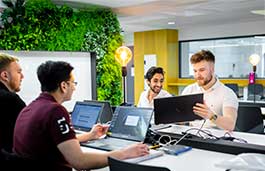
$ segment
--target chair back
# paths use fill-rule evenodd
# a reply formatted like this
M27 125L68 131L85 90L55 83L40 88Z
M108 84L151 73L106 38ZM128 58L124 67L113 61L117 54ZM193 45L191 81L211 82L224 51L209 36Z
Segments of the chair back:
M234 83L228 83L224 85L226 86L233 90L234 92L237 96L238 98L239 96L239 91L238 84Z
M238 110L238 114L236 123L235 130L241 132L246 132L253 133L264 134L264 130L263 119L260 107L254 106L239 106Z
M141 164L127 162L120 160L114 158L108 157L108 160L110 171L171 171L167 168L163 167L152 166L144 165L139 165Z
M263 88L263 85L261 84L248 84L248 100L253 100L255 95L257 101L258 100L265 98L264 97L264 95L263 90L264 92Z

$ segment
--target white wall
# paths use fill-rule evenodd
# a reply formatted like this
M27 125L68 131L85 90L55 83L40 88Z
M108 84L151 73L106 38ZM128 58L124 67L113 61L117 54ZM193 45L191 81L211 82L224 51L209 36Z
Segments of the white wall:
M41 91L39 82L37 76L37 69L40 64L48 60L57 61L63 61L68 62L74 67L73 74L75 79L78 83L72 97L72 100L64 103L63 104L68 111L72 111L73 108L76 101L91 100L92 98L92 88L91 65L91 57L89 52L63 52L33 51L17 51L19 52L11 51L0 51L0 52L5 53L16 56L19 60L19 62L22 68L22 72L24 75L24 79L22 80L21 91L18 93L23 100L24 100L27 105L39 95Z

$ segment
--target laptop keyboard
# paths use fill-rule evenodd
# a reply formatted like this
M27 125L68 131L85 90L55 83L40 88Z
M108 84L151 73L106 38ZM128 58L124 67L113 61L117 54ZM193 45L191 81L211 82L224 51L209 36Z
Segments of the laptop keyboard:
M109 138L107 139L102 139L90 142L82 143L82 145L94 148L97 148L110 151L111 150L115 150L120 149L132 144L137 143L136 141L132 141L128 140L113 138Z

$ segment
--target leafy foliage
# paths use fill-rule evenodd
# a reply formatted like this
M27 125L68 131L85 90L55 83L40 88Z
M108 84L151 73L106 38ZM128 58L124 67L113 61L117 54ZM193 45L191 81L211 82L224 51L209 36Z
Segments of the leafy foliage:
M121 95L122 97L121 90L121 66L116 62L114 58L115 50L120 46L122 42L122 38L120 34L121 30L120 29L119 23L116 16L112 12L108 10L103 10L101 11L94 11L92 16L102 16L97 18L93 18L89 21L95 26L95 30L91 29L91 31L87 32L85 36L85 42L84 40L83 50L92 51L96 52L98 54L97 65L98 63L97 72L97 84L99 88L97 90L99 100L109 99L114 105L119 105L121 102Z
M97 91L99 100L109 100L113 105L117 105L121 103L121 67L114 59L115 50L122 44L122 38L120 34L121 31L119 23L115 14L110 9L97 9L89 10L87 9L76 11L69 7L65 6L57 7L49 0L3 0L1 1L9 7L2 12L2 24L0 28L0 49L9 50L38 50L61 51L82 51L97 52Z

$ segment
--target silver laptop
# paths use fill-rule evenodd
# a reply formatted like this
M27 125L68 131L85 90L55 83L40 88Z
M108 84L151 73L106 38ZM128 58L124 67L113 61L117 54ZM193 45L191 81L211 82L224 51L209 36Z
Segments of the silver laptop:
M153 109L149 108L141 108L125 106L118 106L114 112L107 136L105 138L80 144L83 146L85 146L109 151L113 150L120 149L134 143L139 142L144 142L145 137L148 130L151 118L153 113Z
M71 113L72 122L73 126L76 133L83 133L89 131L90 131L94 124L98 123L98 119L101 114L103 110L103 104L99 104L82 102L78 101L77 103L76 101L72 114Z

